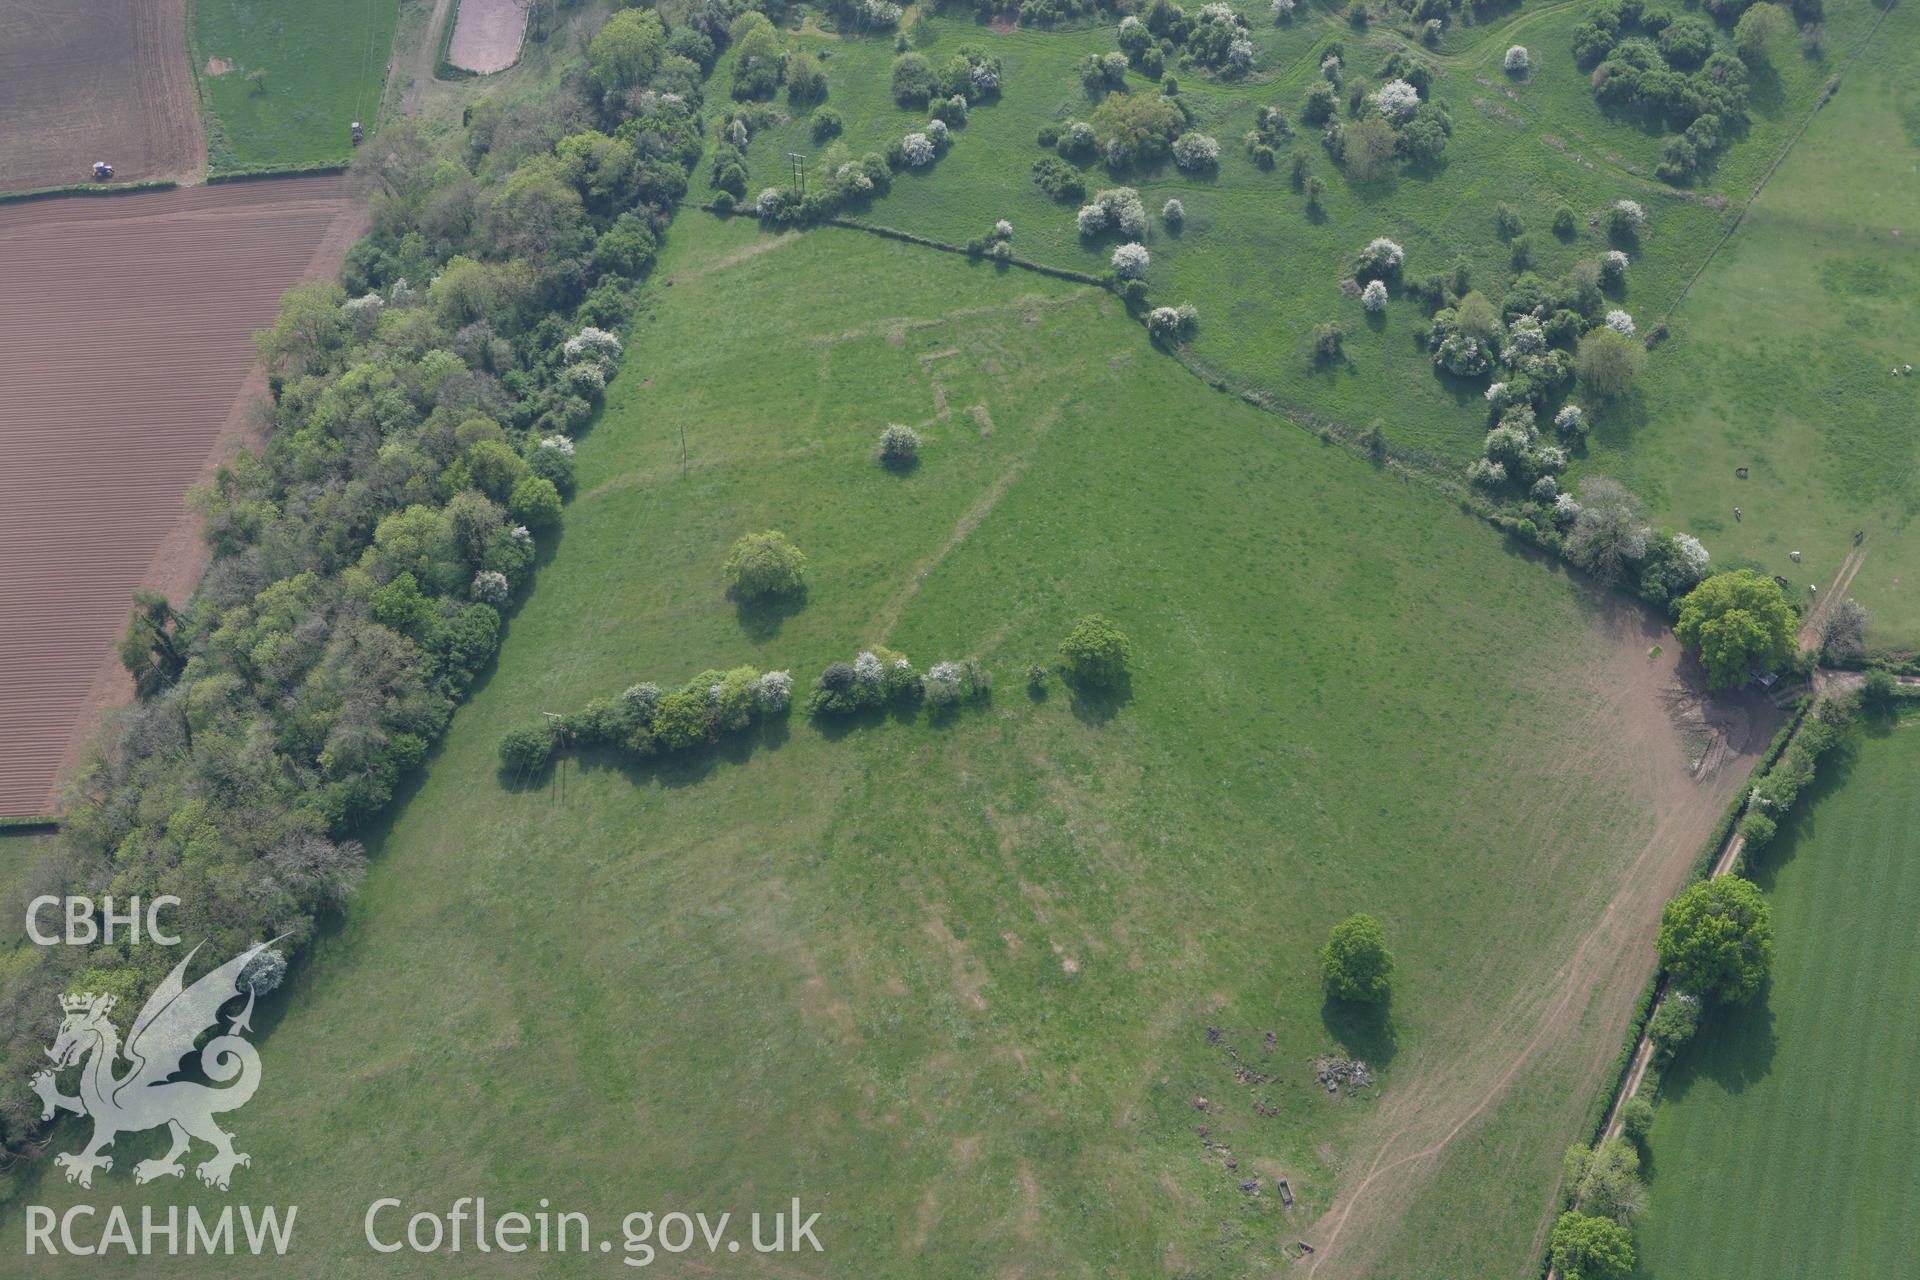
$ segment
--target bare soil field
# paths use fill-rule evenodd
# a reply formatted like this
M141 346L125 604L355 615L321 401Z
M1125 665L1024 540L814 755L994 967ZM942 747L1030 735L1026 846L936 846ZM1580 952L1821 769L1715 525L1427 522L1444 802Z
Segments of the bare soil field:
M0 157L0 192L87 182L95 159L115 165L117 181L193 178L203 168L206 146L186 48L186 0L0 0Z
M245 439L250 407L265 393L250 335L271 321L281 291L302 280L333 275L361 224L361 208L331 175L98 198L72 197L0 207L0 351L0 448L11 483L0 517L7 569L0 577L0 711L0 815L50 813L58 780L100 708L129 696L113 650L134 589L148 585L180 599L196 581L205 559L182 495Z
M448 60L453 66L483 74L501 71L517 61L528 18L528 0L461 0L448 50Z

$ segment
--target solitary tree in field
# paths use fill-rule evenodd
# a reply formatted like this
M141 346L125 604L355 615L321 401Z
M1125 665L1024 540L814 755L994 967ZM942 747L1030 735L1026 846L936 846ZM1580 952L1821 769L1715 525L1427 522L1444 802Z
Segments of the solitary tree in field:
M733 544L724 566L724 572L730 588L741 598L750 600L796 592L803 586L806 558L779 530L745 534Z
M1750 881L1729 874L1696 883L1665 906L1657 941L1659 956L1681 990L1723 1003L1737 1003L1753 996L1764 979L1774 947L1769 903Z
M1097 688L1112 688L1126 677L1132 654L1130 641L1112 622L1099 614L1082 617L1059 646L1066 678L1072 683Z
M1551 1238L1550 1249L1553 1266L1564 1280L1627 1280L1634 1267L1634 1253L1628 1229L1606 1218L1591 1217L1572 1210L1562 1214L1555 1224Z
M1393 960L1386 946L1384 931L1376 919L1364 913L1357 913L1334 927L1322 954L1323 973L1329 992L1340 999L1364 1003L1381 1003L1389 994Z
M178 648L175 636L177 618L165 595L145 590L133 593L134 606L119 644L119 655L123 665L132 677L139 697L148 698L173 682L184 668L185 658Z
M1749 569L1720 573L1705 580L1684 598L1675 631L1683 646L1698 655L1713 688L1734 687L1744 682L1752 668L1770 670L1787 661L1795 651L1795 616L1776 581Z

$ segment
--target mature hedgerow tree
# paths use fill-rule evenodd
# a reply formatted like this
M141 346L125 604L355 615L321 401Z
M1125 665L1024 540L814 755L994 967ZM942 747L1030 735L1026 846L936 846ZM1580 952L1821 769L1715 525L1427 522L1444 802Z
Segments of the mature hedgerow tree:
M1739 876L1725 875L1694 884L1664 907L1657 943L1661 961L1681 990L1721 1003L1739 1003L1751 997L1763 982L1774 950L1770 906L1756 886Z

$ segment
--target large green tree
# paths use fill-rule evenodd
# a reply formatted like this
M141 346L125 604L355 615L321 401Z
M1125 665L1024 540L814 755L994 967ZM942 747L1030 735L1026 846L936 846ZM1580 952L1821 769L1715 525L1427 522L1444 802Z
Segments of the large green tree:
M1772 956L1773 936L1769 904L1756 886L1741 877L1727 875L1696 883L1664 907L1657 943L1660 958L1681 990L1724 1003L1740 1002L1752 996L1764 978Z
M618 95L647 80L658 66L665 46L665 30L658 16L649 9L626 9L613 14L589 42L587 56L589 76L597 86L610 95Z
M1684 598L1675 631L1682 644L1699 657L1713 687L1734 687L1744 682L1754 667L1770 670L1787 661L1794 653L1795 616L1776 581L1752 570L1734 570L1709 577Z
M1393 961L1387 948L1384 931L1376 919L1364 913L1356 913L1333 928L1322 954L1323 975L1330 992L1341 999L1365 1003L1379 1003L1388 998Z
M1092 124L1101 147L1106 150L1116 145L1126 158L1138 163L1149 163L1165 154L1173 137L1185 124L1179 108L1162 94L1113 94L1104 99L1093 115Z
M1630 1233L1626 1228L1606 1218L1587 1216L1574 1210L1560 1215L1553 1229L1550 1247L1553 1265L1563 1280L1626 1280L1635 1265Z
M134 607L119 643L119 655L123 665L133 679L138 697L148 698L174 681L185 667L185 658L175 638L178 620L169 601L161 594L143 590L133 593Z
M1109 688L1119 684L1127 675L1132 653L1129 638L1103 616L1095 614L1082 617L1059 646L1066 678L1072 683L1099 688Z
M1592 1148L1580 1143L1570 1147L1563 1162L1566 1182L1576 1208L1582 1212L1611 1219L1624 1224L1645 1209L1646 1193L1639 1177L1640 1159L1633 1147L1621 1139L1612 1139Z
M780 531L744 534L733 545L724 566L724 572L730 588L739 596L748 600L796 592L803 586L806 558Z
M1640 371L1644 355L1642 346L1611 328L1601 327L1589 333L1580 340L1576 355L1576 369L1580 383L1585 389L1590 400L1603 405L1623 397Z

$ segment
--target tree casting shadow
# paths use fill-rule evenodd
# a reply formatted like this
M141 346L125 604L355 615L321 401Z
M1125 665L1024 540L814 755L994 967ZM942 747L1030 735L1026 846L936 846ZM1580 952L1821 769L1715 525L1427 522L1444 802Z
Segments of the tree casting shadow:
M748 599L733 594L738 623L751 639L758 643L776 637L785 621L802 610L807 603L807 589L803 586L794 592Z
M1397 1053L1397 1036L1391 1016L1391 998L1374 1005L1347 1001L1328 995L1323 1002L1321 1013L1323 1028L1348 1057L1364 1061L1377 1070L1385 1068Z

